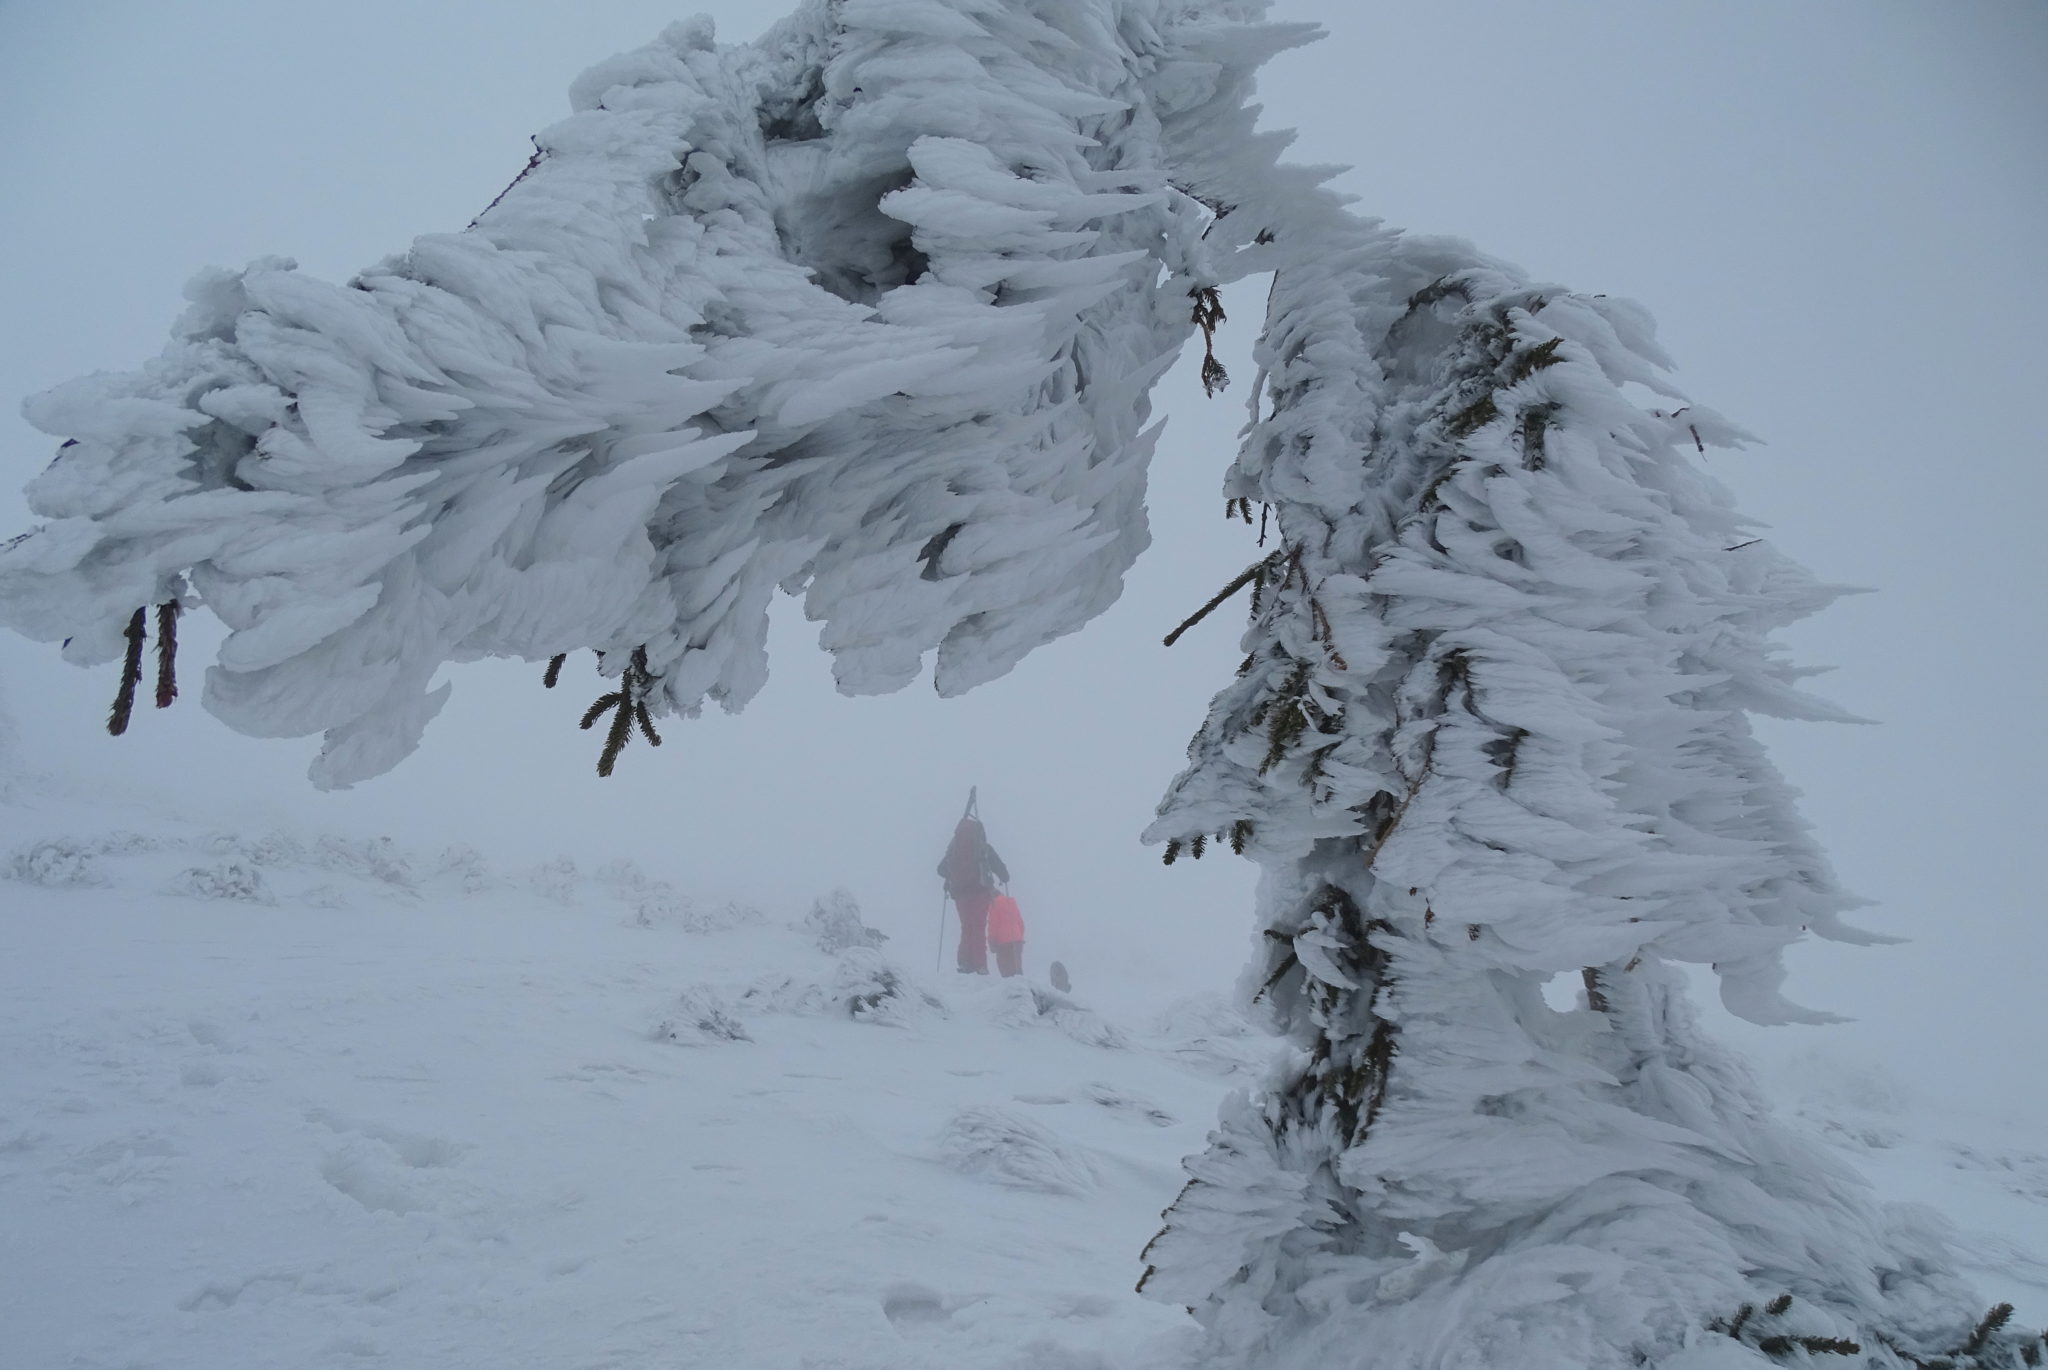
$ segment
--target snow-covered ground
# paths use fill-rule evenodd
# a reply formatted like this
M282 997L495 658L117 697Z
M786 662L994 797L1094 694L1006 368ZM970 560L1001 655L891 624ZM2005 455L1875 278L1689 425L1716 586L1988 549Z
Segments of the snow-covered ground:
M414 852L378 839L213 830L56 786L18 783L0 822L0 1365L17 1370L274 1370L362 1365L445 1370L719 1367L723 1370L1121 1370L1189 1364L1194 1341L1186 1318L1134 1295L1140 1252L1226 1089L1247 1081L1266 1047L1217 997L1130 1022L1088 991L933 974L927 956L874 945L828 892L821 912L704 899L624 859L555 858L507 869L463 848ZM1805 1054L1798 1035L1764 1073L1785 1104L1894 1196L1930 1201L1955 1219L1983 1289L2038 1323L2048 1310L2048 1145L2011 1120L1923 1115L1878 1065Z

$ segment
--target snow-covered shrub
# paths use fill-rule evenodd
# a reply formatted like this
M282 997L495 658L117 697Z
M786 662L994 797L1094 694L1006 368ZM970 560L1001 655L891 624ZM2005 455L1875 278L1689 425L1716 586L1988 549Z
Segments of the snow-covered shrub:
M593 873L593 879L607 887L627 889L640 887L648 882L648 878L630 858L616 857L602 864Z
M573 902L579 878L578 868L573 858L563 855L535 867L528 876L529 887L536 893L546 898L565 904Z
M329 835L323 837L316 843L310 859L322 868L372 879L400 891L411 892L415 886L411 858L388 836L355 840Z
M281 831L273 831L243 845L244 855L258 866L279 867L301 864L307 860L307 851L303 842L291 834Z
M941 1131L936 1144L940 1160L958 1172L1002 1186L1062 1195L1083 1195L1097 1187L1098 1175L1085 1153L1060 1138L1035 1121L1009 1109L993 1105L978 1105L959 1110Z
M933 1013L944 1013L939 999L909 982L904 973L868 946L853 946L840 955L833 987L836 998L854 1020L896 1026Z
M850 948L876 948L887 940L887 935L864 924L858 902L849 891L841 887L816 900L804 920L804 926L822 952L835 955Z
M457 843L444 848L436 861L436 876L452 878L466 895L482 894L495 884L489 873L488 864L480 852L466 844Z
M887 961L872 948L854 946L836 958L829 979L821 980L779 972L758 978L740 995L740 1003L765 1012L840 1017L893 1026L946 1010L940 1000L915 985L907 974Z
M685 900L679 916L680 925L692 932L704 933L721 932L741 927L758 926L767 920L760 909L743 901L731 899Z
M244 858L227 858L211 866L189 868L175 877L168 887L168 892L195 898L249 902L266 904L275 902L258 866Z
M731 1006L712 988L700 985L687 988L679 994L671 1012L658 1023L653 1034L656 1039L686 1044L751 1041L751 1037Z
M760 925L766 916L757 908L741 901L725 899L699 899L682 893L666 880L651 880L632 896L635 923L644 927L675 927L687 932L703 934L722 932L739 927Z
M1094 1011L1055 991L1019 978L999 981L997 998L990 1014L995 1021L1010 1026L1049 1026L1086 1045L1117 1049L1128 1047L1130 1041L1124 1032Z
M653 927L681 923L685 902L679 892L665 882L655 882L633 899L634 921L642 927Z
M91 847L72 839L44 839L11 853L6 869L9 878L26 883L50 887L88 887L106 885L108 881Z
M166 845L160 838L123 829L110 832L97 839L93 844L94 850L105 855L116 856L154 852L162 849Z
M803 978L783 971L757 977L738 995L741 1006L760 1012L805 1015L821 1015L846 1009L831 987L814 979Z

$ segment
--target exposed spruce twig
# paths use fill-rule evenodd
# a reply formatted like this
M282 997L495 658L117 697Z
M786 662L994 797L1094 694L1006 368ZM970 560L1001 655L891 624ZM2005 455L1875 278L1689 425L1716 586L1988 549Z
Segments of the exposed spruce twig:
M940 559L949 545L965 527L965 522L954 522L946 528L935 534L920 548L917 557L924 564L919 578L928 581L938 581L942 575L939 567Z
M553 656L548 662L543 678L544 688L551 689L555 688L558 682L561 670L566 660L566 653Z
M1200 375L1205 394L1212 397L1227 387L1229 380L1227 371L1217 359L1214 352L1215 329L1227 319L1215 286L1202 286L1190 290L1189 296L1194 301L1190 320L1202 331L1204 338L1204 355Z
M1554 417L1563 407L1555 401L1547 401L1524 408L1519 414L1518 433L1525 468L1532 471L1542 470L1547 463L1546 434Z
M536 169L544 158L545 152L536 138L532 138L535 149L522 169L504 189L500 191L486 207L469 223L468 228L474 228L484 215L495 209L504 198Z
M108 718L107 729L110 735L117 736L124 734L128 727L141 674L146 627L146 608L137 608L124 631L127 645L121 680Z
M1610 1002L1602 986L1600 973L1597 968L1587 967L1582 970L1582 981L1586 992L1588 1007L1592 1011L1604 1013L1610 1011ZM1776 1306L1775 1302L1765 1311L1773 1313L1782 1313L1783 1309Z
M1801 1336L1794 1339L1811 1354L1859 1355L1862 1349L1859 1343L1847 1339L1812 1336Z
M2013 1304L2001 1302L1991 1308L1959 1349L1959 1354L1974 1357L1980 1353L1993 1335L2009 1321L2014 1312Z
M1311 596L1309 600L1312 621L1311 630L1311 640L1321 642L1325 645L1332 665L1339 671L1348 670L1348 663L1335 646L1329 618L1318 597Z
M1257 578L1269 563L1263 560L1254 564L1234 578L1198 610L1163 638L1163 646L1172 647L1185 632L1200 622L1237 592Z
M609 777L623 748L630 739L636 723L651 745L660 746L662 741L653 727L645 702L655 682L647 663L645 646L634 648L628 663L619 676L619 688L602 696L591 705L582 718L579 727L588 731L607 710L612 711L612 718L596 770L600 777Z
M1455 438L1468 437L1499 418L1500 412L1492 393L1488 391L1444 420L1446 430Z
M1507 363L1507 378L1510 384L1519 383L1538 371L1557 364L1563 360L1558 354L1563 338L1557 337L1513 355Z
M179 601L172 599L158 606L156 615L157 631L157 675L155 691L155 706L160 709L167 708L176 700L178 693L176 679L175 662L177 647L177 624L180 612Z

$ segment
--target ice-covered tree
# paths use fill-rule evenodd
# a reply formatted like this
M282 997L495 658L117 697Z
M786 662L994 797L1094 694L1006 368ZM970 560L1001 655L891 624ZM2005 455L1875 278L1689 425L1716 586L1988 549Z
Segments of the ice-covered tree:
M584 720L605 727L600 770L665 715L743 705L764 681L766 610L777 589L803 596L848 692L900 688L933 652L941 692L968 690L1106 608L1143 544L1150 388L1238 279L1273 277L1245 446L1223 493L1257 537L1244 668L1219 696L1151 833L1172 861L1223 843L1261 863L1265 954L1243 986L1287 1043L1263 1089L1234 1098L1147 1254L1146 1292L1193 1308L1224 1358L1255 1365L1697 1367L1822 1359L1886 1366L2034 1364L2041 1343L1977 1315L1940 1240L1773 1123L1740 1070L1694 1030L1678 966L1711 964L1734 1011L1767 1022L1803 1016L1777 996L1782 948L1806 932L1847 939L1841 895L1745 723L1749 713L1820 715L1768 635L1829 596L1749 530L1690 458L1740 432L1670 392L1647 319L1631 305L1531 283L1460 243L1412 238L1353 216L1254 125L1253 70L1311 30L1265 22L1263 0L814 0L755 43L723 47L697 22L586 73L524 173L465 231L434 235L336 287L275 260L197 278L170 347L139 373L83 379L30 402L31 418L66 442L29 494L45 523L0 549L0 619L85 664L121 660L119 723L154 670L157 701L172 698L178 613L205 608L230 629L205 680L205 706L245 733L325 736L314 780L344 786L401 761L448 695L427 687L443 663L496 655L550 662L592 648L612 683ZM1544 985L1560 974L1584 985L1577 1009L1553 1009Z

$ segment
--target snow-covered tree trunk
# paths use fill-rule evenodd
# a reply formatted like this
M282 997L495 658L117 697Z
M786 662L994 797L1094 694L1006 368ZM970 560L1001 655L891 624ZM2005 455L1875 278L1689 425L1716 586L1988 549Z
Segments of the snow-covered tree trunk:
M447 697L426 687L444 663L495 654L549 661L591 647L615 684L584 720L610 719L600 770L665 714L743 705L764 680L766 607L777 589L803 595L847 691L900 688L933 652L941 691L969 689L1107 607L1143 543L1150 389L1232 280L1275 273L1247 441L1224 495L1259 534L1245 667L1218 699L1151 834L1175 859L1220 841L1261 862L1264 954L1244 988L1288 1044L1265 1089L1235 1098L1147 1255L1146 1292L1195 1308L1225 1356L1264 1366L1693 1366L1851 1354L1871 1363L2006 1365L2040 1347L1974 1321L1942 1245L1771 1121L1741 1072L1694 1031L1678 966L1711 964L1733 1010L1764 1022L1806 1017L1777 997L1780 950L1805 932L1847 938L1846 906L1744 720L1750 711L1821 717L1768 635L1829 596L1752 534L1690 457L1738 431L1669 394L1647 321L1629 305L1529 284L1461 244L1410 239L1353 217L1252 124L1251 71L1306 30L1261 22L1261 0L814 0L755 44L722 48L696 23L587 73L526 172L465 232L431 236L337 288L274 261L199 277L171 347L139 374L91 377L32 402L31 417L69 441L29 493L45 524L0 549L0 620L87 663L123 660L122 720L140 691L152 628L165 703L176 606L211 609L231 630L206 681L206 707L246 733L326 735L314 779L342 786L397 764ZM1552 1008L1546 982L1583 983L1578 1009Z
M1226 843L1261 862L1263 953L1243 983L1248 1000L1291 1045L1261 1092L1234 1097L1147 1254L1146 1293L1191 1306L1227 1348L1260 1367L1714 1364L1843 1354L1867 1365L2010 1363L2040 1342L1972 1332L1978 1319L1931 1233L1876 1203L1857 1179L1772 1121L1741 1068L1698 1035L1678 963L1712 965L1728 1008L1756 1022L1818 1021L1779 998L1780 950L1803 934L1872 941L1837 920L1848 906L1749 729L1746 716L1832 717L1770 648L1768 633L1831 597L1752 532L1688 458L1740 433L1669 392L1647 320L1632 306L1527 283L1456 244L1405 242L1360 225L1348 253L1325 239L1289 255L1273 285L1252 424L1225 495L1260 518L1246 656L1237 681L1219 695L1150 833L1171 861ZM1576 1009L1554 1008L1544 986L1560 975L1578 992Z

